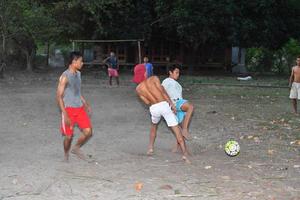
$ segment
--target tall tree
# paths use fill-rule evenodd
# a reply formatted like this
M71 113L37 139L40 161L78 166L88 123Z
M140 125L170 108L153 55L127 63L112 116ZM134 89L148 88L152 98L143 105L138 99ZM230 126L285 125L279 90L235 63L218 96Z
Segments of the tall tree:
M60 30L55 20L53 19L49 10L37 1L19 0L2 0L0 6L0 10L5 12L1 12L0 17L2 20L1 32L2 34L2 45L5 53L5 39L9 38L15 41L15 42L24 54L26 58L26 70L32 70L32 62L36 52L36 42L41 41L47 40L54 37L59 34Z
M155 8L159 18L159 24L163 29L169 33L176 33L184 42L193 46L198 46L203 44L212 43L223 45L238 45L246 47L251 46L262 46L270 48L278 48L284 44L290 37L299 35L300 27L300 17L299 13L300 5L299 1L295 0L256 0L248 1L226 0L208 0L204 1L192 0L157 0Z

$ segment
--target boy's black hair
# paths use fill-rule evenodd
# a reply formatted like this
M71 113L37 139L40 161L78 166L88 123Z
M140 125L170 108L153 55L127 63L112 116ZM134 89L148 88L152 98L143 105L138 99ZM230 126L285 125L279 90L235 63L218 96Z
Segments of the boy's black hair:
M177 64L172 64L172 65L168 67L168 73L171 71L173 73L175 69L179 69L180 71L180 66Z
M80 59L78 58L82 57L82 54L78 51L73 51L71 52L70 53L68 62L68 66L73 63L71 62L74 60Z

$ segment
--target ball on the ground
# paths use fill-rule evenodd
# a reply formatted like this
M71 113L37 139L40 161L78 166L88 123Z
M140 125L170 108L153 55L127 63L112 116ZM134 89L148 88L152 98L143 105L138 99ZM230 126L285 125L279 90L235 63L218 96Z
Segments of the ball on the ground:
M224 149L227 155L230 156L236 156L238 155L240 151L240 147L238 143L239 142L237 142L234 140L229 140L225 145L225 149Z

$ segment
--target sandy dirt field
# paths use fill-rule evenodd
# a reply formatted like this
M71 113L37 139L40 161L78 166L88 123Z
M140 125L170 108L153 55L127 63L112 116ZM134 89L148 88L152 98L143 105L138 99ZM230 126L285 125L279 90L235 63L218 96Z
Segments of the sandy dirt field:
M150 120L147 108L138 101L129 75L122 75L120 87L107 87L107 78L97 72L86 72L82 74L82 92L93 108L92 119L94 135L82 149L91 162L83 161L71 154L69 163L63 162L63 139L59 131L60 115L55 99L57 81L61 71L57 70L44 73L7 72L4 80L0 80L0 128L0 200L94 200L98 199L109 200L121 199L138 200L174 199L221 200L300 200L300 118L291 114L291 106L288 97L288 89L268 88L226 87L196 84L190 85L184 84L184 97L190 100L196 107L190 129L193 139L187 143L193 154L191 165L183 164L180 154L172 153L170 148L176 140L163 121L159 125L154 155L150 157L146 155L149 136ZM225 141L233 137L240 143L241 151L237 157L228 157L223 150ZM79 134L78 128L75 133L75 140ZM134 188L140 182L141 188Z

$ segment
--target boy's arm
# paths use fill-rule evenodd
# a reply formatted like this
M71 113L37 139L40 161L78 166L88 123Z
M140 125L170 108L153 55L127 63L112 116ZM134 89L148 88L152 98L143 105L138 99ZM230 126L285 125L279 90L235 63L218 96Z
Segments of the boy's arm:
M166 100L170 105L171 107L173 104L173 103L169 96L168 95L165 89L161 84L160 86L161 90L163 95Z
M103 60L103 64L106 64L108 59L110 58L108 57Z
M58 105L60 109L63 114L66 113L65 106L63 101L63 97L65 89L66 86L68 82L67 77L63 75L59 79L59 81L56 94L56 98Z
M291 87L294 80L294 66L292 69L291 75L289 81L289 87Z
M59 107L64 117L64 122L65 120L66 125L70 125L70 123L71 123L68 115L65 109L65 105L64 104L63 99L65 88L68 82L68 80L66 76L62 75L59 79L59 81L56 94L56 99Z
M91 108L89 104L83 96L81 96L81 100L82 100L84 106L89 113L91 112Z
M175 106L169 97L166 91L162 85L161 84L158 78L157 79L155 82L156 86L160 91L162 94L164 98L169 104L171 107L174 113L176 113L176 108Z
M150 101L148 99L141 95L139 95L140 99L147 105L151 104L150 103Z

